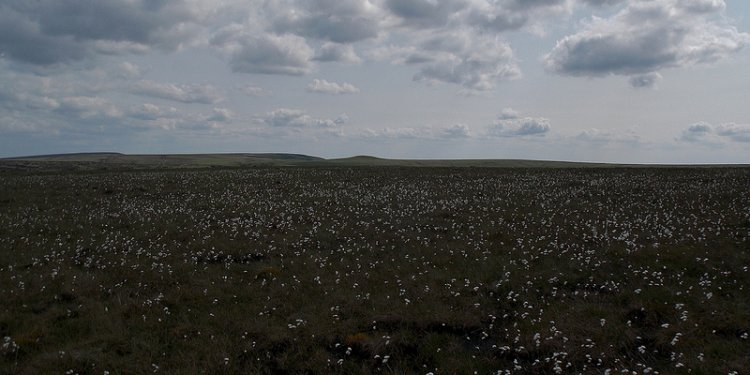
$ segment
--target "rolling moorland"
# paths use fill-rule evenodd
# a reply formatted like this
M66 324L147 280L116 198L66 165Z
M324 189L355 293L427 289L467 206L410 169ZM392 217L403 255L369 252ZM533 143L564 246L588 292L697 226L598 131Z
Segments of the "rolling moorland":
M138 373L337 374L578 374L745 374L750 367L750 169L743 166L687 167L654 167L526 161L406 161L362 157L328 160L296 154L163 155L78 154L0 160L0 373L134 374Z
M358 156L336 159L325 159L308 155L272 153L184 154L156 155L130 155L118 153L80 153L69 154L34 156L0 159L0 172L14 172L25 171L42 172L112 170L167 169L231 168L242 167L357 167L473 167L508 168L565 168L570 167L585 168L596 167L601 168L626 167L629 165L616 165L600 163L590 163L524 160L491 160L474 159L452 160L417 160L387 159L369 156Z

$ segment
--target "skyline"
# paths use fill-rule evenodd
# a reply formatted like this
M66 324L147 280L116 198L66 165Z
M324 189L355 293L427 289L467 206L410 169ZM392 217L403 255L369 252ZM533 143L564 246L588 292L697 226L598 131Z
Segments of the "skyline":
M747 163L750 152L750 106L746 105L750 76L750 55L745 45L750 39L750 3L718 0L445 0L312 0L220 1L96 0L27 2L12 0L0 5L0 157L77 152L169 153L276 152L305 154L330 158L366 154L388 158L432 159L437 158L535 159L633 163Z

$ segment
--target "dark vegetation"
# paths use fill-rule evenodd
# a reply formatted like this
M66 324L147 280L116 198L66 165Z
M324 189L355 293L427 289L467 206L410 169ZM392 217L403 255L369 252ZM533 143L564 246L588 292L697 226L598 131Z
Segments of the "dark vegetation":
M603 169L292 167L222 169L56 172L48 166L45 173L4 171L0 181L0 373L159 373L300 374L331 373L539 374L570 373L745 373L750 367L750 245L750 170L741 168Z

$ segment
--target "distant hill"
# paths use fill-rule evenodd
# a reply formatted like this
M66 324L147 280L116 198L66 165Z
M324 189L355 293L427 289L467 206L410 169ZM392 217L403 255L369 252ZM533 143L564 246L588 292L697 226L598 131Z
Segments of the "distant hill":
M164 169L267 166L272 167L297 166L338 167L473 167L496 168L602 168L625 167L695 167L697 166L616 164L534 160L494 159L388 159L362 155L346 158L328 159L300 154L270 153L185 154L143 155L135 155L107 152L79 153L30 156L0 159L0 171L78 171L95 170ZM720 167L718 165L701 165L696 167ZM723 165L734 167L741 167L747 165Z

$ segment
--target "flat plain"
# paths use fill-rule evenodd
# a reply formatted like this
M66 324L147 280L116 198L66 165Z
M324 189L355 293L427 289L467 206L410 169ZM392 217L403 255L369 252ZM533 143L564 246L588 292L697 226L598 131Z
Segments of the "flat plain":
M216 161L185 169L168 163L148 169L123 163L117 168L86 156L85 160L3 161L0 189L0 373L132 374L137 373L206 374L367 374L512 374L603 373L670 374L747 373L750 363L750 169L743 167L687 168L648 168L583 165L579 168L516 162L516 169L433 163L432 167L380 162L370 165L367 157L327 164L317 159L266 157L259 163Z

